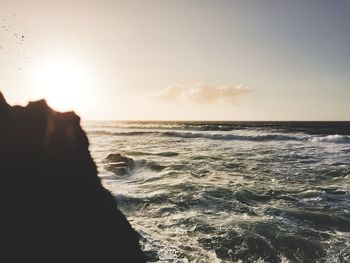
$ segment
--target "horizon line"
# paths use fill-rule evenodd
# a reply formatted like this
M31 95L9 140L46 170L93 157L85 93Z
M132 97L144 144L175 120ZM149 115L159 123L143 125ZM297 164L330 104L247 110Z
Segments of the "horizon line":
M144 120L136 119L110 119L90 120L86 120L82 119L83 122L96 122L100 121L107 122L257 122L308 122L350 122L350 120L202 120L198 119L182 120L181 119L175 120L153 119L148 119Z

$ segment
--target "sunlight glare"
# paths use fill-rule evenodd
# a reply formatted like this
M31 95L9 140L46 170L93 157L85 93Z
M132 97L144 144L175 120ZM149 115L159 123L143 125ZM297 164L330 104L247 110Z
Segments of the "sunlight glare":
M86 106L87 100L88 100L92 81L90 73L82 63L69 58L57 58L55 59L51 59L40 68L37 75L39 88L39 93L41 97L45 98L50 106L56 110L63 111L72 110L79 111L82 107Z

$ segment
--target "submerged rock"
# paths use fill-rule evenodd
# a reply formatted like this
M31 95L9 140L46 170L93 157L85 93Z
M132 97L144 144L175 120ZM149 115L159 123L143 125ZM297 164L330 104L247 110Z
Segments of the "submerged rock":
M146 160L141 159L139 160L134 160L131 158L121 154L117 153L113 154L109 154L105 159L105 162L107 162L106 169L107 170L119 176L123 176L131 174L131 172L135 170L135 168L140 168L145 167L147 163Z
M49 107L44 100L29 103L26 107L8 105L0 92L0 204L1 209L0 226L1 239L0 262L145 262L145 257L139 245L139 236L119 210L114 196L102 186L98 176L96 166L90 155L88 139L81 127L79 117L72 112L62 113L56 112ZM132 168L133 162L113 156L117 166L119 162L124 162Z
M106 157L106 161L108 161L109 162L106 168L108 171L112 172L116 175L118 175L122 176L130 174L131 172L135 167L135 163L133 159L122 155L118 153L119 154L110 154Z
M106 170L111 172L115 174L116 175L123 176L128 175L132 172L131 171L128 167L123 164L125 163L118 163L114 164L109 164L106 168Z
M147 164L147 168L149 168L151 170L158 172L163 170L167 167L154 162L148 162Z
M116 154L110 154L106 157L106 161L107 160L114 163L124 163L126 167L130 168L128 169L133 169L135 165L134 160L131 158L125 156L118 153Z

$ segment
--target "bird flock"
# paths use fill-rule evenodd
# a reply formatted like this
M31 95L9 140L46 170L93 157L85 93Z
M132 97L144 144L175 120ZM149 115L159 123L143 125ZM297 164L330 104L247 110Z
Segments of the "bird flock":
M1 55L7 52L11 52L13 57L12 61L14 62L12 66L17 70L22 70L25 65L32 62L34 57L34 51L39 51L43 44L44 43L40 43L40 45L35 45L34 40L29 37L27 25L25 20L18 18L16 13L13 13L11 17L1 19L0 36L0 61L1 59Z

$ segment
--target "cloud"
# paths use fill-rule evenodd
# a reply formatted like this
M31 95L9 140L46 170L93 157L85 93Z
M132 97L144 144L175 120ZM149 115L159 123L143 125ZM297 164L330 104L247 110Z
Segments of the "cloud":
M165 100L170 101L179 99L182 95L183 95L184 91L183 87L179 86L170 86L163 90L158 91L149 95L150 99L151 98L162 100Z
M222 99L226 99L232 100L236 99L240 95L250 92L250 90L246 88L241 85L233 86L227 86L219 87L208 85L204 85L200 84L193 87L187 89L181 86L171 86L165 89L152 93L149 97L160 100L169 101L173 101L185 99L199 103L211 103L217 100Z
M240 85L233 87L226 86L222 87L218 87L206 85L197 85L197 86L190 88L187 93L188 97L192 100L199 103L210 103L215 101L221 98L228 99L234 99L238 96L240 95L248 92L248 90Z

